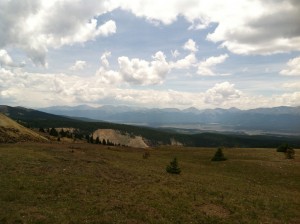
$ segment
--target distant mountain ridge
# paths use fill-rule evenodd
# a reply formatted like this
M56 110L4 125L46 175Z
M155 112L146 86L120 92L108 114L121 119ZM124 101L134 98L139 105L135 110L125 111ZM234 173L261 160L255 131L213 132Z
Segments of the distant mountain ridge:
M261 148L270 147L274 148L283 143L287 143L296 148L300 148L300 135L289 136L264 134L246 135L240 132L234 133L208 133L207 131L199 132L191 132L187 129L165 128L166 129L148 127L124 124L120 124L100 121L85 121L81 119L73 119L69 117L56 115L22 107L0 106L0 113L2 113L21 124L28 127L36 129L65 128L71 128L76 129L78 138L82 140L86 140L86 136L89 136L97 130L109 129L118 131L121 133L126 133L132 136L141 136L144 142L149 146L170 145L179 143L185 146L200 147L217 147L221 146L228 147L263 147ZM0 133L0 137L6 139L7 129ZM160 112L157 109L153 111ZM216 113L220 113L219 109Z
M270 108L261 108L245 110L241 110L236 108L223 109L221 108L200 110L193 107L182 110L175 108L165 108L165 109L151 108L153 109L124 106L113 106L107 105L100 107L91 107L84 105L73 107L66 106L62 107L57 106L55 107L41 108L38 110L54 114L75 117L86 117L92 119L129 124L140 124L155 127L175 127L173 128L184 127L194 129L198 125L196 129L209 130L213 131L215 129L226 131L241 132L290 134L295 135L300 134L300 107L289 107L285 106Z

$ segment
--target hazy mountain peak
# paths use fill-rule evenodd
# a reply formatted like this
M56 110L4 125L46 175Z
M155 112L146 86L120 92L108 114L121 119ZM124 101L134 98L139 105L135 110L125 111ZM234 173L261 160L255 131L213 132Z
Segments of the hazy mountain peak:
M201 111L194 107L190 107L181 111L184 111L182 112L194 113L198 113Z

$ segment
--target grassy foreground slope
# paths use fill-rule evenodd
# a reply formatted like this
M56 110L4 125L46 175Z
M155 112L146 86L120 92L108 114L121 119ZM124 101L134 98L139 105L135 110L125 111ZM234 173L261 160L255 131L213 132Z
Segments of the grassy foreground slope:
M142 158L143 150L127 148L110 147L88 144L53 144L26 143L22 144L0 144L0 223L300 223L300 160L296 149L296 160L287 160L282 153L276 153L274 149L226 149L222 151L230 160L223 162L210 162L211 158L215 152L215 148L170 148L166 147L150 150L151 156L147 159ZM166 165L172 160L176 156L183 173L179 175L172 175L165 172Z

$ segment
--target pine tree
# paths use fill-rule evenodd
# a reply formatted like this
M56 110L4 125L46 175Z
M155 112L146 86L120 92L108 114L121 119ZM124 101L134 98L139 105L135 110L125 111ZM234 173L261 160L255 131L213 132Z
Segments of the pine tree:
M96 144L100 144L100 142L99 137L97 137L95 142Z
M51 128L50 132L48 133L52 136L53 136L57 137L58 135L58 133L55 128Z
M221 148L218 148L214 156L211 160L212 161L224 161L228 159L224 156L224 155Z
M282 152L286 153L287 151L288 150L293 148L291 147L286 143L283 143L285 144L280 144L282 145L278 146L276 151L278 152Z
M166 168L166 171L169 173L175 174L179 174L181 173L181 169L179 168L177 158L175 157Z
M90 143L90 139L89 135L84 136L86 137L87 144L88 143Z
M60 134L61 137L66 137L66 132L62 129L64 128L62 128L59 134Z
M94 141L93 136L90 136L90 143L92 143L93 145Z

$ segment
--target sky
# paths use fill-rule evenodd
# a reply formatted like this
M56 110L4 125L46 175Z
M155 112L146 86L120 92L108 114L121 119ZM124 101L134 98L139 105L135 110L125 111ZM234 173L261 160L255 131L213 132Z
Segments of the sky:
M300 106L300 0L163 0L37 0L0 0L0 104L5 105L37 108L62 105L73 106L86 104L91 106L112 105L122 105L155 108L229 108L234 107L242 109L283 106Z

